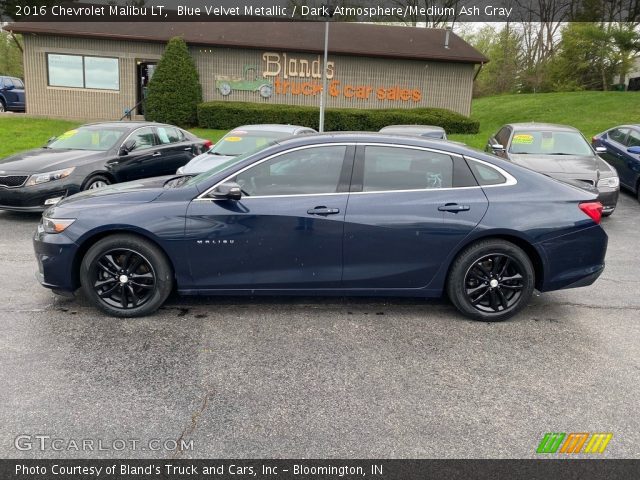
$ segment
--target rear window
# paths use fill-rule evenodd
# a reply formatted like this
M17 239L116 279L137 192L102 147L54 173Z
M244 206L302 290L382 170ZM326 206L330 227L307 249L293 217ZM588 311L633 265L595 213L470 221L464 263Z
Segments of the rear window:
M286 137L291 136L291 133L270 131L248 130L237 129L228 133L217 143L209 151L208 153L229 156L240 155L269 145L275 140Z

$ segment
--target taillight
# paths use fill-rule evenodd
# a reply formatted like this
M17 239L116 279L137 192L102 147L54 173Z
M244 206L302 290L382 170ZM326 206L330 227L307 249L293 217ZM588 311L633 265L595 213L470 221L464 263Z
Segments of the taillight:
M204 146L206 150L210 149L213 145L212 141L208 140L205 140L204 145Z
M592 143L596 143L599 139L597 136L593 136L592 139Z
M599 224L601 220L603 208L602 204L599 202L586 202L579 204L580 209L586 214L595 222Z

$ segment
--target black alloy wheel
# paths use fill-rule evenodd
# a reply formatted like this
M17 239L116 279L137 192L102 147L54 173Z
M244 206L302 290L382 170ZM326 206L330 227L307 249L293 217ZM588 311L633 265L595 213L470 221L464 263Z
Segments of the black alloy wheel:
M521 297L524 286L523 281L523 269L517 260L506 254L490 254L477 260L468 270L465 276L465 293L470 304L474 306L480 311L489 313L505 311L517 304L517 300Z
M88 251L82 261L80 269L80 277L83 291L94 305L111 315L121 317L134 317L147 315L157 310L164 302L172 290L173 282L173 272L165 254L156 245L141 237L125 234L118 234L109 236L95 243Z
M104 302L113 307L125 309L131 309L144 305L151 297L156 284L156 274L148 260L139 253L126 249L115 249L104 253L96 262L96 277L93 284L94 291Z
M472 319L484 321L501 321L510 318L527 305L533 293L535 282L535 272L531 261L528 256L521 248L510 242L498 239L489 239L474 243L461 252L451 265L447 282L447 294L452 302L460 312Z

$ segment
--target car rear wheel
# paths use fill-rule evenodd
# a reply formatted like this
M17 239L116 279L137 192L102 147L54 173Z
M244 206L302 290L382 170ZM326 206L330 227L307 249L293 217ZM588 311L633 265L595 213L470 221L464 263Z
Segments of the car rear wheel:
M164 253L152 243L137 236L117 234L107 237L99 241L89 249L82 261L80 269L80 278L83 291L92 303L109 315L120 317L138 317L153 313L162 305L172 290L173 278L171 267Z
M526 306L532 295L535 283L535 272L532 264L526 253L514 244L503 240L494 239L481 241L471 245L461 252L451 266L447 282L447 293L451 301L461 313L470 318L482 321L503 321L513 316Z
M100 188L110 185L110 181L107 177L100 175L96 175L89 178L85 183L82 190L88 190Z
M0 99L0 113L3 112L7 111L6 110L5 104L4 104L3 100Z

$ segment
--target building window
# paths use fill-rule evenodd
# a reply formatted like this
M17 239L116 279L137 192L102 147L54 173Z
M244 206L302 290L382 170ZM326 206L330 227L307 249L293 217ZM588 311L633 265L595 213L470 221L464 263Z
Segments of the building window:
M50 86L70 87L79 88L96 89L119 90L119 64L117 58L98 57L74 55L56 54L47 54L48 82Z

